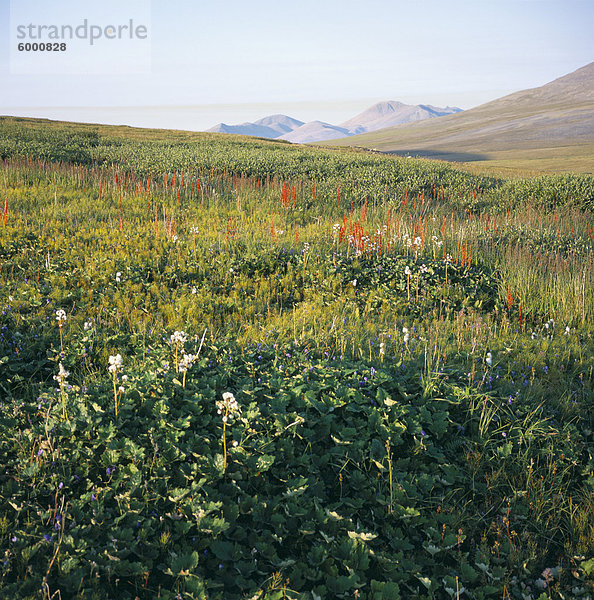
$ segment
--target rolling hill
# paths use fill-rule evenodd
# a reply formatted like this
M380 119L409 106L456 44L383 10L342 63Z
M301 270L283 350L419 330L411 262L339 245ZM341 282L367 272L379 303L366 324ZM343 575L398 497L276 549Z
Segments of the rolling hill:
M496 166L504 167L508 166L563 171L573 170L587 172L594 172L594 62L542 86L517 92L466 111L436 119L426 120L354 136L327 144L366 147L388 152L462 162L469 161L489 160Z

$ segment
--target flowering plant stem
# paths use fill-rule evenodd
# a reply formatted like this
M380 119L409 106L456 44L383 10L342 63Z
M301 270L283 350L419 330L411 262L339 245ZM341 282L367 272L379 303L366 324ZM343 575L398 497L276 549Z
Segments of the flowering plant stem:
M224 465L223 471L224 471L226 470L227 462L226 437L226 422L223 422L223 432L222 436L223 442Z
M117 389L116 377L116 373L113 373L113 378L114 398L115 414L116 418L118 416L119 408L119 401Z

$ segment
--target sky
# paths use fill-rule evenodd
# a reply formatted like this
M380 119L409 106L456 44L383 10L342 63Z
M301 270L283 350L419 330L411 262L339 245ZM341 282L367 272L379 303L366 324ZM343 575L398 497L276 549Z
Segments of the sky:
M541 85L594 61L594 0L303 0L298 3L279 0L101 0L0 0L0 113L71 120L201 130L223 121L232 125L281 112L305 121L318 119L338 124L377 102L387 100L469 108L518 90ZM66 43L65 51L18 50L18 43ZM78 38L66 39L69 25L73 30L87 21ZM62 38L49 38L50 25L61 32ZM90 26L98 37L90 42Z

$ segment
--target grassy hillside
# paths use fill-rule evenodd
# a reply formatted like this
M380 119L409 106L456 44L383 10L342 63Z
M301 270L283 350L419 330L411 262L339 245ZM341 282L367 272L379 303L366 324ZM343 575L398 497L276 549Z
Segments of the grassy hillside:
M594 285L593 179L586 176L509 178L461 172L446 164L209 135L0 120L2 208L0 215L0 541L0 598L267 599L536 599L590 598L594 590Z
M383 151L461 162L485 161L494 166L511 166L528 169L558 172L594 172L594 62L583 68L539 88L522 91L454 115L329 142L326 145L343 145L373 148Z

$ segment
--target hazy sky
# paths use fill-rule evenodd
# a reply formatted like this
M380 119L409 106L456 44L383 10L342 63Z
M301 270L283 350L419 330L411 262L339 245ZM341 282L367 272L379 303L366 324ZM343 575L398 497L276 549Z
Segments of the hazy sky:
M594 0L303 0L298 3L279 0L152 0L118 0L116 9L108 2L77 0L78 12L71 10L74 0L13 0L12 23L10 0L0 0L0 113L39 115L84 120L202 129L221 121L237 123L280 111L305 120L316 118L338 123L381 99L471 107L520 89L541 85L594 60ZM16 24L78 25L84 17L103 26L127 21L128 11L137 24L147 25L147 37L119 46L105 38L83 48L80 40L68 41L69 60L78 52L77 66L60 62L59 52L38 56L17 51Z

